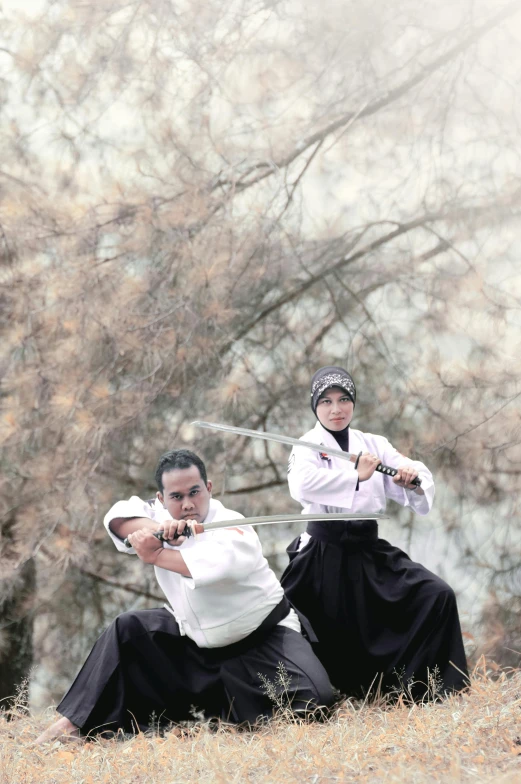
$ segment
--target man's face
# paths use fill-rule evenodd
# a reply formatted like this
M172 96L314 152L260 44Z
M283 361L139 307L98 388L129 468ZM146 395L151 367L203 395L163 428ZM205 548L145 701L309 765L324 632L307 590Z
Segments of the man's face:
M203 523L208 513L211 494L212 484L209 480L205 485L197 466L193 465L188 468L182 469L175 469L164 472L162 476L163 490L162 494L158 492L157 497L164 505L174 520L192 519L199 523Z

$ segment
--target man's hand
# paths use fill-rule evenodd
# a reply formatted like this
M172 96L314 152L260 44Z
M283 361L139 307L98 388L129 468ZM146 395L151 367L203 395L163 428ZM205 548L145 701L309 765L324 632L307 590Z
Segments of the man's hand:
M148 563L166 570L178 573L186 577L191 577L191 574L182 556L182 552L172 549L163 547L163 543L155 537L153 532L148 529L142 529L129 534L128 538L131 545L135 550L138 556L143 562ZM183 541L187 537L182 537Z
M424 494L424 491L419 487L413 484L412 483L414 479L418 477L418 471L409 465L403 465L397 469L397 474L392 479L393 482L399 486L411 490L415 490L417 494Z
M155 537L149 529L144 528L132 533L127 537L129 542L134 549L141 560L146 563L155 564L158 557L163 550L163 543Z
M369 453L365 453L358 459L358 464L356 469L358 473L360 482L366 481L368 479L373 475L377 467L381 462L380 458L373 454Z
M185 519L183 520L172 520L162 523L160 530L162 531L163 539L167 540L168 544L172 546L179 546L186 540L186 536L183 536L182 533L185 529L187 525L195 526L194 521ZM199 532L194 528L195 533ZM179 538L173 538L177 536Z

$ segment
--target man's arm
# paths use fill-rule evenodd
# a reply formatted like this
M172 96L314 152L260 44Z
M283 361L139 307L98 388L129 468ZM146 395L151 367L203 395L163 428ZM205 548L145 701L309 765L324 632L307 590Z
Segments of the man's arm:
M135 555L135 550L124 545L124 540L131 533L144 528L155 531L163 527L157 519L157 510L154 505L134 495L129 499L116 502L104 516L103 523L117 550L128 555Z
M161 526L156 522L149 518L140 517L126 518L121 517L110 520L109 525L110 530L119 538L123 540L136 531L141 530L145 528L153 532L158 530Z
M146 527L128 534L129 541L139 557L144 563L148 563L169 571L175 572L186 577L191 577L191 574L184 560L180 551L163 547L163 543L154 537L149 527ZM135 518L127 522L134 522Z

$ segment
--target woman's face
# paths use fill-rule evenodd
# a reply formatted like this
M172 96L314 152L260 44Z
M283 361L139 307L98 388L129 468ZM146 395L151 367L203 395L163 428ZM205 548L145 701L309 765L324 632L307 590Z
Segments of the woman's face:
M318 401L316 412L317 418L322 425L329 430L334 431L340 431L346 428L350 423L353 415L354 405L351 399L344 390L338 387L333 387L324 391Z

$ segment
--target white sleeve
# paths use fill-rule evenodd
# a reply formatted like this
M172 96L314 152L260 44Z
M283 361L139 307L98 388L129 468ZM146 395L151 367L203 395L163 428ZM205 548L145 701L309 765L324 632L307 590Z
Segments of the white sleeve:
M135 496L126 501L120 501L113 505L104 518L104 525L110 537L119 551L129 554L135 554L134 548L128 548L124 545L123 540L114 534L110 528L110 522L115 519L122 518L145 518L156 519L154 508L147 502Z
M345 461L345 468L338 469L329 467L328 460L320 457L320 453L308 449L304 447L294 447L290 456L288 467L288 482L290 494L293 498L303 504L308 503L314 503L339 507L348 509L352 507L359 477L353 463ZM324 447L325 454L328 447Z
M396 485L389 476L384 476L385 493L387 497L406 507L410 507L420 515L426 515L431 510L434 498L435 489L432 474L422 462L413 460L400 453L383 437L378 437L384 442L381 448L377 451L383 463L393 468L398 468L406 464L412 466L418 471L424 495L418 494L413 490L407 490Z
M254 571L264 559L260 542L257 535L251 526L245 526L241 528L228 528L209 532L204 541L195 541L193 546L189 548L181 548L180 552L192 577L184 579L184 584L194 589L224 582L233 583L242 580Z

